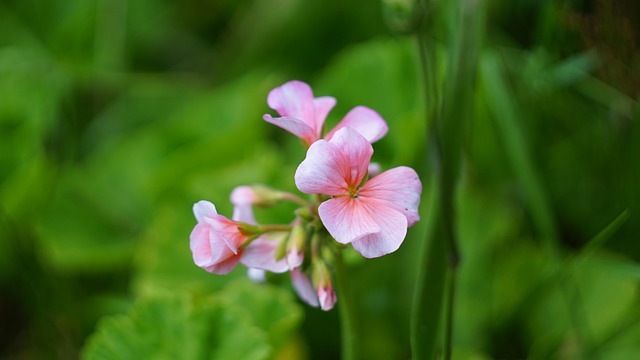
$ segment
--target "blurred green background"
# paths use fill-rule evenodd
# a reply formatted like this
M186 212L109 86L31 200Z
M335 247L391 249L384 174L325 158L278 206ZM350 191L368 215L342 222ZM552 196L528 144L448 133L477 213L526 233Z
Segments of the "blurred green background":
M374 159L386 168L406 164L420 171L427 195L431 176L425 169L427 122L416 38L410 33L413 1L229 0L70 0L64 1L2 0L0 8L0 357L10 359L93 358L218 359L323 359L339 357L339 327L337 309L327 313L301 304L292 292L287 275L269 277L269 284L250 283L242 266L227 276L210 275L193 264L187 241L195 220L190 206L201 198L214 202L222 214L231 215L230 192L237 185L259 183L294 192L293 173L305 154L297 139L262 120L269 90L293 78L309 82L317 96L330 95L339 99L327 122L334 124L354 105L372 106L388 121L390 133L375 146ZM521 1L487 0L486 28L474 92L472 118L465 135L465 163L457 199L458 230L462 255L454 319L453 356L458 359L576 358L629 359L640 356L640 225L638 193L640 158L640 3L599 0ZM411 229L399 252L366 262L354 256L350 264L368 359L410 359L409 332L411 301L425 229L423 221ZM428 39L439 55L446 60L455 34L455 18L446 2L439 2ZM285 207L257 213L261 221L289 222L291 209ZM423 197L421 217L430 216Z

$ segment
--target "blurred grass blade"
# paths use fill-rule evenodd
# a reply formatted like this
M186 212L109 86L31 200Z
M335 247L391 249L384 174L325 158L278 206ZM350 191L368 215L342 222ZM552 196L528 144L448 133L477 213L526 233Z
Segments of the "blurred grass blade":
M629 218L629 210L625 209L621 214L616 217L613 221L602 230L592 239L585 245L581 251L581 255L587 255L595 251L604 245L604 243L610 239L615 233Z
M439 116L437 110L431 126L429 143L433 158L431 165L435 180L432 184L430 215L414 299L411 332L412 355L416 359L431 359L435 357L438 339L444 339L444 358L449 359L451 355L453 304L455 289L455 273L459 257L455 230L456 224L454 203L460 168L462 151L462 141L465 131L465 126L473 105L477 59L481 44L484 13L481 1L467 1L460 4L454 4L457 16L458 32L452 35L454 46L449 62L450 71L444 92L442 112ZM434 52L428 51L422 54L422 65L425 76L433 75ZM425 79L426 93L434 95L435 91L430 89L434 79ZM442 334L440 322L445 312L445 325ZM427 108L435 102L431 98L427 103ZM449 302L445 308L445 298Z
M557 257L558 253L558 237L552 208L540 176L537 172L528 149L523 131L520 125L520 115L511 95L513 91L508 87L501 70L503 66L496 52L488 51L483 54L480 65L482 82L486 96L487 105L491 112L509 160L517 178L524 190L531 209L533 220L544 242L545 246L550 253Z

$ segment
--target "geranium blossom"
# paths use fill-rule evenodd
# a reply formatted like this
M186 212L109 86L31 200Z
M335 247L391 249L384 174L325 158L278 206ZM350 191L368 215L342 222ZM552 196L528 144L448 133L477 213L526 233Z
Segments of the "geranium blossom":
M418 175L413 169L406 167L397 167L381 173L363 184L373 151L371 144L362 135L350 128L342 128L329 141L319 140L312 144L308 150L306 158L299 166L295 175L295 183L299 190L308 194L323 194L333 197L319 205L318 213L323 224L334 239L343 244L351 243L355 249L367 258L379 257L397 250L406 236L407 228L419 220L418 208L422 187Z
M336 103L335 98L327 96L314 98L313 91L309 85L300 81L294 80L288 82L281 86L274 89L268 94L267 104L282 117L275 118L268 114L262 116L265 121L280 127L297 136L310 145L321 138L324 124L327 116ZM384 136L388 132L388 127L385 121L376 111L364 106L357 106L347 113L345 117L326 135L325 139L330 140L339 129L349 127L357 131L370 142L375 142Z
M195 264L212 273L219 274L226 274L232 270L239 261L243 252L242 247L249 238L249 236L241 232L238 223L218 214L215 207L212 203L203 200L198 202L193 206L193 210L197 223L191 233L190 238L190 246Z

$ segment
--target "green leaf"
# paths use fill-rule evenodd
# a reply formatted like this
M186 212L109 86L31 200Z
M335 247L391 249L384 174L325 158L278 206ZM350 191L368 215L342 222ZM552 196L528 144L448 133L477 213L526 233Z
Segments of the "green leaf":
M291 293L268 285L255 284L245 279L237 279L218 293L200 298L189 296L184 292L160 292L150 293L134 305L128 314L105 318L98 326L96 333L90 337L84 350L84 358L89 359L264 359L272 357L288 340L302 318L302 311L293 299Z

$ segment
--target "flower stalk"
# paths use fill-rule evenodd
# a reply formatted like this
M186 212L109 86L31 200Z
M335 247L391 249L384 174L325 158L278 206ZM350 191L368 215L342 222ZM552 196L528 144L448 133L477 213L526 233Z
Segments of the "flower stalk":
M360 359L360 350L362 347L357 311L354 300L353 295L348 276L348 271L344 262L342 253L335 255L334 267L337 289L340 299L338 304L341 328L341 359L346 360L353 360Z

